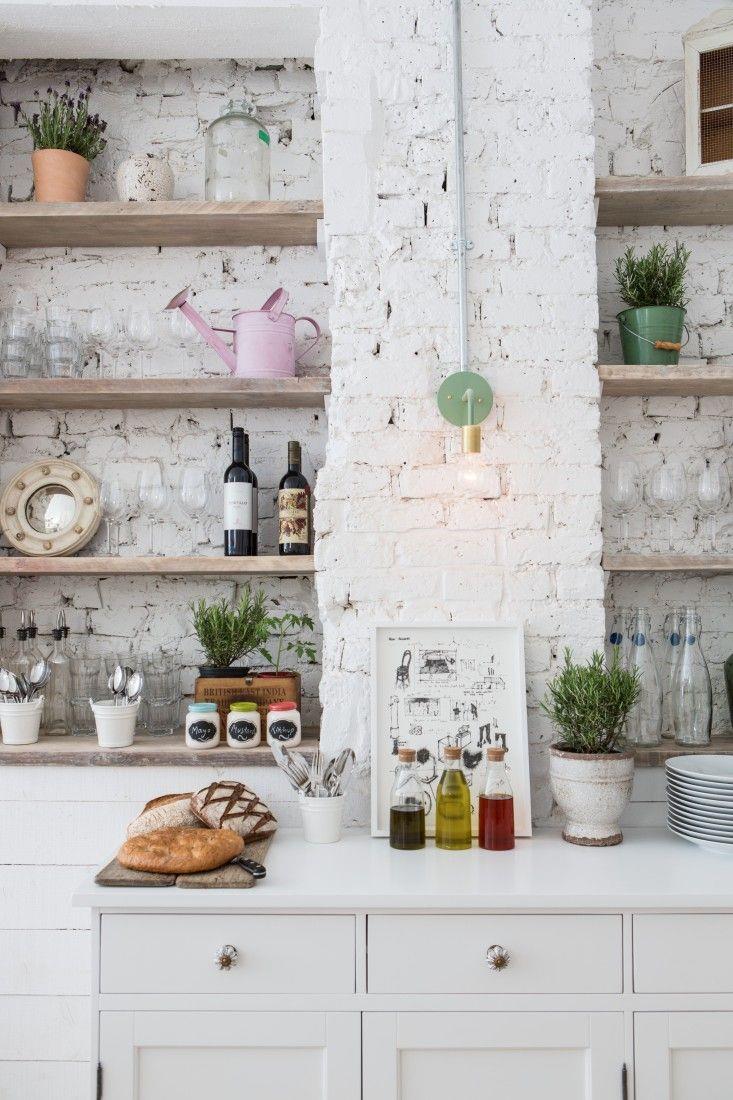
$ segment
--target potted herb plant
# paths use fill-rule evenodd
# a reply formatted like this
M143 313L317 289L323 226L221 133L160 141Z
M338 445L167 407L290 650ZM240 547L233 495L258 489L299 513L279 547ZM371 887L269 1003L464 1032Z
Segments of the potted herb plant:
M225 597L208 604L204 599L190 605L194 629L206 658L206 663L198 667L203 678L244 677L249 673L249 666L235 666L235 662L253 653L268 657L262 650L269 636L270 624L264 591L260 590L253 596L250 587L245 587L237 604L233 608Z
M637 257L632 246L615 263L615 278L622 301L629 307L617 315L625 364L678 364L685 319L686 291L685 281L690 253L678 240L672 251L666 244L656 243L647 254Z
M570 843L588 846L610 846L622 842L619 819L630 798L633 780L634 762L633 753L619 749L626 720L640 693L639 672L623 669L618 661L606 666L602 653L595 652L586 664L573 664L570 648L566 648L564 666L548 685L546 697L540 704L560 734L560 739L550 749L550 782L555 801L566 816L563 838Z
M21 125L29 131L35 148L32 157L35 200L39 202L84 202L91 163L107 146L103 136L107 125L98 115L89 114L89 96L92 91L89 87L79 93L76 100L67 92L60 94L49 88L48 99L38 103L39 110L31 116L22 111L19 104L14 105L21 118Z

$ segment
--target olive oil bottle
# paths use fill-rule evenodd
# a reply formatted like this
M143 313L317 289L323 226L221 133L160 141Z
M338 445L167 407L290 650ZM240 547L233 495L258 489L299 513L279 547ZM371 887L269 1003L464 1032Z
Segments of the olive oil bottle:
M390 798L390 847L402 850L417 850L425 847L425 812L423 790L417 770L415 749L399 748L398 753L398 761Z
M458 746L449 746L444 749L445 768L437 787L435 837L436 847L448 850L461 850L471 848L471 813L470 792L460 763L461 751Z

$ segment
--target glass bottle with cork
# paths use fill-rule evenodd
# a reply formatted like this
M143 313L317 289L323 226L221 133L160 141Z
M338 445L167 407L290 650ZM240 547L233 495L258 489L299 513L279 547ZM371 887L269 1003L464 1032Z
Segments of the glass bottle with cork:
M470 792L461 765L461 747L448 745L444 749L443 754L445 767L437 788L435 839L436 847L447 850L463 850L471 847L471 809Z
M416 760L416 750L407 748L398 748L398 761L390 797L390 847L400 850L417 850L425 847L425 809L422 785L418 774Z
M509 779L505 760L506 750L503 746L492 746L487 749L488 768L486 778L484 793L479 796L479 847L492 851L512 850L515 846L513 793Z

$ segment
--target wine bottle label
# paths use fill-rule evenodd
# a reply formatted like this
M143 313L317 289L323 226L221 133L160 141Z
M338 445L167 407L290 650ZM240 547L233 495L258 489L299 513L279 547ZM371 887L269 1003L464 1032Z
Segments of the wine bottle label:
M237 482L229 482L224 484L224 530L229 531L239 530L250 531L254 530L253 523L255 513L253 485L249 483Z
M278 494L279 544L291 543L308 544L310 540L309 521L309 503L307 490L299 488L281 489Z

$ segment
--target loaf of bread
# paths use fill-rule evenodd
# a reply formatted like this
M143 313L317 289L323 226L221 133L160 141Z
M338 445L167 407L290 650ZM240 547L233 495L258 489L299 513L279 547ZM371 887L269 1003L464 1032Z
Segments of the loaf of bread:
M148 802L140 813L129 825L127 829L127 836L131 837L148 833L157 829L171 827L189 827L194 828L203 827L191 808L192 792L185 793L162 795Z
M244 845L242 838L230 829L211 829L183 827L158 829L148 833L132 837L125 841L117 856L119 864L130 869L157 873L182 874L210 870L224 865L242 852Z
M191 808L202 823L213 829L231 829L244 839L245 844L271 836L277 829L277 821L267 806L259 800L258 796L243 784L235 781L221 780L199 791L191 799Z

